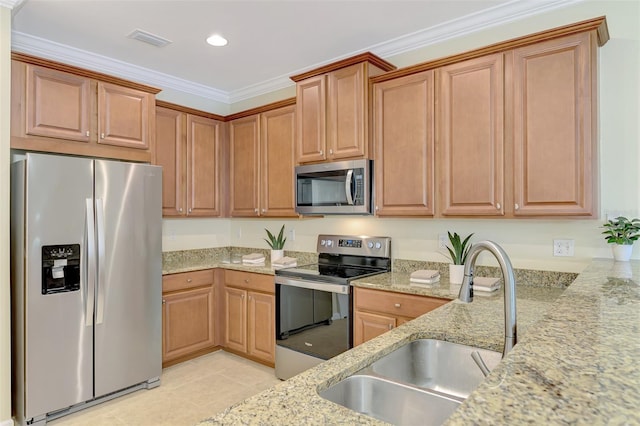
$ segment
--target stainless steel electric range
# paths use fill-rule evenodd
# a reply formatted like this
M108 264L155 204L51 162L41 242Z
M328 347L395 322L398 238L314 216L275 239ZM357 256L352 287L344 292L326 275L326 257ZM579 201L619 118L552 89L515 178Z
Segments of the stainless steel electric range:
M337 355L353 347L352 330L352 292L350 281L391 270L391 238L385 237L319 235L317 243L318 263L291 268L276 270L275 274L276 294L276 335L275 372L277 377L284 380Z

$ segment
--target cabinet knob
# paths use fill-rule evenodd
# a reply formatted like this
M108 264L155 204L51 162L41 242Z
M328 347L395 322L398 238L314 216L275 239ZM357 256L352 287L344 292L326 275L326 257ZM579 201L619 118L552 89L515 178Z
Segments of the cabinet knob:
M255 208L254 211L257 215L259 213L259 209L257 208Z
M86 131L86 136L89 137L90 135L90 131Z
M244 282L248 284L249 283L249 279L245 278L244 281Z
M375 208L376 212L377 211L379 210L379 206L376 205Z
M325 154L323 152L323 150L320 150L319 154L321 155Z
M105 134L103 133L101 133L101 139L104 139L105 138Z
M389 330L393 329L393 325L392 324L388 324L388 328Z
M260 211L262 211L262 213L266 213L266 209L264 208Z
M501 209L501 204L499 203L496 204L496 209L499 210Z
M166 300L164 299L162 299L162 303L163 305L166 304Z
M329 154L333 154L333 149L330 149L329 152Z
M519 209L519 204L516 203L514 207L516 211L517 210Z
M184 209L180 208L177 210L181 213L184 211L182 210Z
M190 279L189 277L187 280L188 283L191 283L192 281L191 277Z
M396 303L393 305L397 308L400 308L401 306L401 304L400 303Z
M188 210L188 213L191 213L192 211L192 210L190 207Z
M244 299L245 295L243 294L245 293L241 294L241 299Z

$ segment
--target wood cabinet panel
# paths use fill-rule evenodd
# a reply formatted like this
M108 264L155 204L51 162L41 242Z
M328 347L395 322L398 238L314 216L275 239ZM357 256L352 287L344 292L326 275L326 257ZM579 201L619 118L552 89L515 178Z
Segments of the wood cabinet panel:
M221 130L221 122L203 117L187 114L186 120L187 130L187 216L220 216L220 203L219 188L220 184Z
M321 161L325 159L326 132L326 76L320 75L321 76L312 77L301 82L297 83L297 105L296 120L297 124L296 153L297 162L300 163L317 161Z
M166 108L156 107L156 159L154 163L163 167L163 196L162 200L163 206L163 216L184 216L186 201L186 168L186 135L184 125L184 116L181 112Z
M514 216L557 215L590 216L595 215L594 198L597 181L595 116L596 106L596 34L590 32L565 37L516 49L512 53L512 86L514 150Z
M367 127L366 120L368 116L367 106L368 102L368 81L366 81L366 63L361 63L332 72L328 74L328 94L327 157L333 160L367 156L367 140L365 132Z
M155 106L155 97L149 93L108 83L98 82L98 143L142 149L148 149L150 145L149 121Z
M246 291L230 287L225 287L225 346L233 350L245 353L247 352L247 312Z
M274 363L275 347L275 296L267 294L252 292L248 292L248 335L247 350L248 354L270 363Z
M377 314L374 314L366 312L356 311L354 315L354 346L358 345L379 336L396 327L396 318L394 317Z
M434 212L434 145L433 141L434 125L434 78L433 71L427 71L422 73L384 82L374 85L374 131L376 195L375 208L377 216L432 216Z
M214 270L212 269L174 274L172 274L163 276L163 293L172 292L193 288L204 286L210 286L214 281Z
M273 294L275 293L275 288L274 277L270 275L230 270L225 270L225 281L226 285L255 291Z
M295 120L296 106L289 106L262 113L260 126L261 132L261 180L260 215L267 217L296 217L295 206L294 178L295 160Z
M91 87L90 79L46 68L30 65L26 65L26 134L88 142L90 137Z
M436 128L439 156L439 176L438 185L440 206L439 211L444 216L471 215L497 216L504 215L504 160L505 156L503 132L504 124L504 72L503 55L500 53L453 64L437 70L438 89L436 103L438 107L438 117Z
M214 290L212 286L189 290L163 296L164 313L163 342L163 362L209 347L214 346L214 325L215 321L214 308Z
M259 176L260 172L259 155L260 119L259 115L251 116L231 121L229 125L230 157L230 168L231 216L237 216L254 217L259 215Z

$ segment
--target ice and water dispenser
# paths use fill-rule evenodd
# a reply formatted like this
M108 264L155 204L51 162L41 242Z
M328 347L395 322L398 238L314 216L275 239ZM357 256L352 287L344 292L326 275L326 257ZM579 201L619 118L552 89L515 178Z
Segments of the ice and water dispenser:
M64 292L76 291L80 289L80 244L68 244L66 245L56 245L42 246L42 295Z

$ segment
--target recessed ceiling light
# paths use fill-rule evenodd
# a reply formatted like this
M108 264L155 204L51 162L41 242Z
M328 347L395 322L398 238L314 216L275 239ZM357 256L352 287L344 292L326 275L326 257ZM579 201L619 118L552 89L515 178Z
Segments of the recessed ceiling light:
M228 43L227 39L217 34L215 34L210 36L206 39L207 43L213 46L219 47L224 46Z

